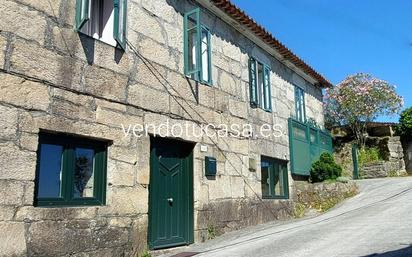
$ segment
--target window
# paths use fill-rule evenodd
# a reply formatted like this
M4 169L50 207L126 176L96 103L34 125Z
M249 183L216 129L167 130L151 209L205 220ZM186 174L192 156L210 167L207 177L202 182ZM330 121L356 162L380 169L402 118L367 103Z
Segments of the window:
M286 161L279 160L271 158L266 157L262 157L261 162L261 179L262 197L264 198L285 199L289 199L288 178L287 165Z
M185 14L184 19L184 65L185 75L190 77L195 80L211 85L212 84L211 63L211 37L209 29L200 23L200 9L198 8Z
M76 9L76 30L80 32L114 46L118 45L123 49L125 49L126 43L126 28L127 6L127 0L77 0Z
M39 138L38 160L36 184L36 205L41 206L70 206L93 205L101 205L105 204L106 179L106 167L107 143L103 142L70 136L64 136L56 134L48 134L40 133Z
M256 108L258 107L270 112L272 111L271 95L270 74L270 70L268 66L263 64L255 59L252 56L249 60L249 67L250 99L251 107Z
M300 121L301 122L305 122L306 120L305 101L305 94L303 89L299 87L295 86L295 111L296 119Z

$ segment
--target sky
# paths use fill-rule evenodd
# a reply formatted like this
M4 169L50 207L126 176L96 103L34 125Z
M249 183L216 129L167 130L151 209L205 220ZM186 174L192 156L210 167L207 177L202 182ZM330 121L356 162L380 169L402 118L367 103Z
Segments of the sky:
M396 86L398 94L404 97L406 107L412 106L412 1L407 0L271 0L231 0L256 21L267 29L279 40L301 58L335 85L349 75L360 72L369 73L376 77L387 81ZM399 117L380 117L377 121L388 121L397 122Z

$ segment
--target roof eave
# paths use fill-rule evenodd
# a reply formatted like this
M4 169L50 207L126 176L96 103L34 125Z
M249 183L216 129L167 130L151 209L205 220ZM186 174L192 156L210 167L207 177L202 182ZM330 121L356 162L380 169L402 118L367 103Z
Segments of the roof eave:
M281 62L301 76L313 84L323 88L330 88L334 85L297 56L294 53L281 43L260 25L242 11L228 0L196 0L196 1L226 22L255 43L260 47L272 55Z

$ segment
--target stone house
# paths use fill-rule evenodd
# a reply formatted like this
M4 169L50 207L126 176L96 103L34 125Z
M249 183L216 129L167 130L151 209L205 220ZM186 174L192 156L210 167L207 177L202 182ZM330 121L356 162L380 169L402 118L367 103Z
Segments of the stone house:
M137 256L147 248L154 249L183 245L208 239L210 232L220 233L293 215L294 182L289 161L288 119L292 117L304 123L308 118L323 126L322 88L332 86L328 81L306 64L248 16L227 0L128 0L4 0L0 6L0 82L0 256ZM217 134L234 124L248 128L240 133L232 129L224 137ZM192 133L173 134L179 126L194 128ZM263 126L269 135L261 134Z

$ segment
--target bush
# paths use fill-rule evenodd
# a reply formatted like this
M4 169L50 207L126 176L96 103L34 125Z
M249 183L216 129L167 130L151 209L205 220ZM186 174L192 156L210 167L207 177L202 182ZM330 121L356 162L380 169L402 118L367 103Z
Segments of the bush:
M371 148L364 148L359 150L359 154L358 159L359 163L363 168L364 164L373 163L383 159L378 148L374 147L369 147Z
M334 180L339 177L341 176L342 170L341 166L338 165L335 161L333 157L330 153L322 153L319 159L312 164L312 167L310 173L310 180L313 182L320 182L331 179Z

